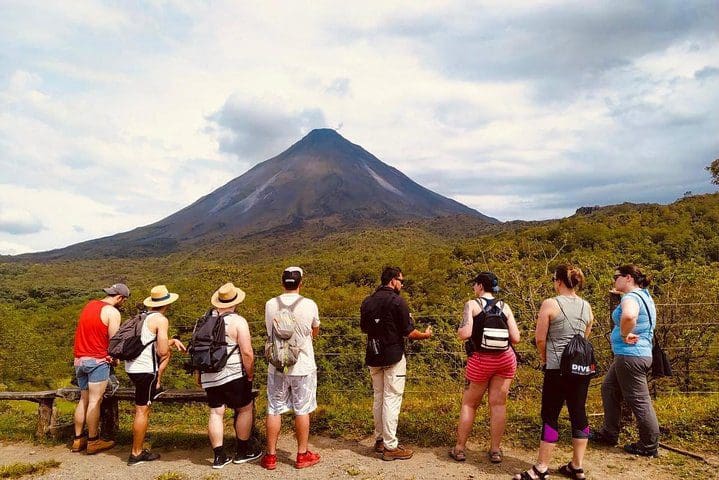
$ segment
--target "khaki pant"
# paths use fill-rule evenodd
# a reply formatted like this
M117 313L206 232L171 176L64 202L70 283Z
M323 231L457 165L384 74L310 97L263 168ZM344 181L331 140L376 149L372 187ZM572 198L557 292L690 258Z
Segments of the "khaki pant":
M398 445L398 440L396 434L399 414L401 407L406 377L406 359L403 355L401 360L395 364L384 367L369 367L372 380L374 395L373 409L375 438L382 438L386 449L395 449Z

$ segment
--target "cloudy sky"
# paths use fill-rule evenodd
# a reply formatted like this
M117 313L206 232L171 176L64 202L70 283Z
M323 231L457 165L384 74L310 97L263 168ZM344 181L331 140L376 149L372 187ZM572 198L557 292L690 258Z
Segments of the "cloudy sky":
M425 186L502 220L555 218L570 215L579 206L625 202L670 202L687 192L713 192L705 166L719 155L719 5L711 1L402 2L239 2L167 0L132 2L0 0L0 254L45 250L128 230L163 218L288 147L313 128L331 127Z

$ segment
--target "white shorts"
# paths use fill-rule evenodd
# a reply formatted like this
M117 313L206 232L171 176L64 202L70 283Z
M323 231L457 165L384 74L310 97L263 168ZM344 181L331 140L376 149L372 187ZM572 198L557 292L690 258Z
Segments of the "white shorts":
M317 373L314 371L306 376L290 376L280 373L268 374L267 383L268 415L279 415L290 411L294 411L295 415L305 415L314 411L317 407L316 399L317 381Z

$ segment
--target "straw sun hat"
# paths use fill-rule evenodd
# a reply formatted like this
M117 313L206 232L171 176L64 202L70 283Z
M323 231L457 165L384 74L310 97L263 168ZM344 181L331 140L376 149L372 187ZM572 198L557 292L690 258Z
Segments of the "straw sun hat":
M212 296L211 301L212 305L218 308L229 308L242 302L245 298L245 292L239 288L235 287L233 283L229 282L220 287Z
M148 307L159 307L163 306L168 305L176 301L179 297L179 295L175 293L170 293L165 285L159 285L152 288L150 297L145 298L143 304Z

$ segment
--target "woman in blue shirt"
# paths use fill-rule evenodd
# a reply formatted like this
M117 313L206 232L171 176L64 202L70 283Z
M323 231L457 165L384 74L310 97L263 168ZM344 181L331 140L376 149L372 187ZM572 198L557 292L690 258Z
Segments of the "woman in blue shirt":
M646 288L650 282L636 265L625 265L617 268L614 274L614 290L622 295L621 302L612 313L613 327L610 339L615 356L602 384L602 396L604 412L604 424L601 430L592 434L589 439L603 444L616 445L620 429L622 399L629 405L637 421L639 433L639 442L625 445L624 450L632 454L658 457L659 426L650 395L647 380L647 376L651 369L653 336L656 325L656 309L653 299Z

